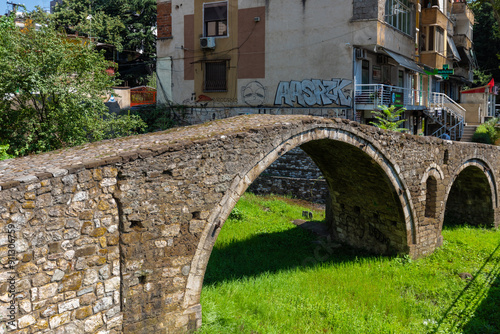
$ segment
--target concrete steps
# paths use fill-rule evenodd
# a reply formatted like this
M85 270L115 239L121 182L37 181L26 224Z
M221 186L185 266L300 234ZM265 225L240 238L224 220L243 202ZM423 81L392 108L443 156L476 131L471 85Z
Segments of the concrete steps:
M463 134L460 140L460 141L465 142L471 142L474 134L478 125L466 125L464 128Z

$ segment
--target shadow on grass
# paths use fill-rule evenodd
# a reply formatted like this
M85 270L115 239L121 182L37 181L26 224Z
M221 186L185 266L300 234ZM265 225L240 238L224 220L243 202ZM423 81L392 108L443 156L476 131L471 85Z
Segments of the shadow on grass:
M496 334L500 333L500 258L497 253L500 253L500 243L484 262L477 272L473 274L473 277L450 305L438 323L438 325L432 333L438 333L440 329L446 322L448 329L467 334ZM484 298L485 294L488 297Z
M361 250L339 245L327 238L319 239L310 232L297 227L286 231L280 232L258 234L244 241L236 241L221 248L214 246L207 268L203 285L211 285L219 282L257 276L264 273L274 273L284 270L312 267L320 263L338 263L354 261L360 258L376 257Z

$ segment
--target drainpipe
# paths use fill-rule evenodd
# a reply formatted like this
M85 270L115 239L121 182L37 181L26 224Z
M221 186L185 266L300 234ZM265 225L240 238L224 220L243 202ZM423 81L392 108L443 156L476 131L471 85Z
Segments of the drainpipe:
M353 117L352 115L353 120L356 120L356 106L355 91L357 82L356 79L356 60L355 49L356 48L352 47L352 70L353 84L352 103ZM361 122L361 118L359 121Z

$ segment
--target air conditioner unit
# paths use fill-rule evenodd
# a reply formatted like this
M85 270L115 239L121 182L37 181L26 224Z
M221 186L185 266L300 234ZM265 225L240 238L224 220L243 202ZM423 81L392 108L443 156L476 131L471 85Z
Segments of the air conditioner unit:
M215 38L213 37L201 37L200 40L200 45L202 49L214 49L215 47Z
M356 49L355 51L356 59L366 59L366 50L362 49Z

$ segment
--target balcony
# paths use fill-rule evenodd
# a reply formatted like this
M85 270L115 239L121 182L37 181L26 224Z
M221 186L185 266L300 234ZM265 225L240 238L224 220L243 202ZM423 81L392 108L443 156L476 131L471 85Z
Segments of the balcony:
M421 20L420 24L423 25L435 25L439 26L445 30L447 29L448 23L448 17L443 13L442 13L440 9L435 7L431 7L433 8L423 8L421 14Z
M380 84L364 84L360 85L356 85L354 94L355 100L355 105L357 110L377 110L379 105L386 105L388 106L394 104L396 100L408 110L421 110L429 107L429 102L427 96L427 92L418 90Z
M429 121L429 135L439 137L446 133L450 135L453 140L459 140L463 133L463 128L465 121L465 109L458 104L446 95L441 93L430 93L430 95L425 91L418 90L379 84L363 84L355 86L354 97L354 106L355 110L360 111L366 110L370 111L377 110L379 105L399 105L403 107L407 110L419 110L423 111Z
M443 68L443 65L447 64L447 59L444 55L437 52L429 51L422 51L420 57L420 62L432 68Z

